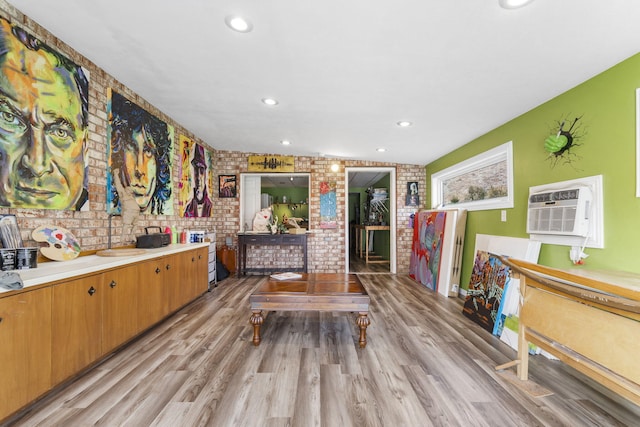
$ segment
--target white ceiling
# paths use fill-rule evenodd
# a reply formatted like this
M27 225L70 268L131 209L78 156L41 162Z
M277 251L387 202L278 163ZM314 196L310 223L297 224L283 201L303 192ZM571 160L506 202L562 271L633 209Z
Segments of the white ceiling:
M239 0L55 0L10 0L12 4L208 144L217 149L277 154L325 156L424 165L635 54L640 46L640 0L536 0L524 9L508 10L498 7L498 0ZM234 33L224 25L225 16L242 13L254 24L252 33ZM272 96L280 101L277 107L266 108L259 100ZM395 125L400 119L415 122L411 128L400 128ZM278 143L283 138L293 142L288 148ZM386 153L375 152L378 147L388 148Z

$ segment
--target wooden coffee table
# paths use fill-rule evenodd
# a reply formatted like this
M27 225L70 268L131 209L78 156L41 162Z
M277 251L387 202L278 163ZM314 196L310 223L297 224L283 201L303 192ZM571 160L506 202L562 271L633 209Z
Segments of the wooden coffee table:
M357 312L356 324L360 329L359 344L362 349L366 346L366 329L370 322L368 314L370 299L356 274L301 273L302 277L298 279L278 280L270 278L261 285L249 298L252 314L249 321L254 327L253 342L256 347L261 343L260 329L263 322L262 310L277 311L328 311Z

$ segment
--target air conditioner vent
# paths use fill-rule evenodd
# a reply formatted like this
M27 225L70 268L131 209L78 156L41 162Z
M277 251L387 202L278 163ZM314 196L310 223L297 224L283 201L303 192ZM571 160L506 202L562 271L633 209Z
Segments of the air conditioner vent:
M591 212L592 194L590 189L587 185L559 190L534 193L529 196L527 224L527 233L532 234L549 234L587 237L589 231L589 219Z

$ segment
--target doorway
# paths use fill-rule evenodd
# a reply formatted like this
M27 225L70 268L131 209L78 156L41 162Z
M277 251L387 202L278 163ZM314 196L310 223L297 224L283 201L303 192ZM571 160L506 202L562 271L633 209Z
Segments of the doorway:
M347 217L345 224L345 235L347 239L345 254L345 264L349 273L396 273L396 169L391 167L346 167L345 172L345 190L348 196L345 201L345 210Z

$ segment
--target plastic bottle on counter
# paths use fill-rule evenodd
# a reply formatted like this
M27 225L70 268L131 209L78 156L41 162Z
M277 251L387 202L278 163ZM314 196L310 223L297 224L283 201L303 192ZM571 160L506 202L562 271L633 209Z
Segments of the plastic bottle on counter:
M181 244L185 244L188 243L187 240L188 231L185 228L181 233L180 238L180 242Z
M171 237L172 235L171 243L174 244L178 243L179 238L177 228L174 224L171 228Z
M169 234L169 241L171 242L173 238L172 235L172 231L170 227L168 226L166 226L164 230L165 235L166 234Z

